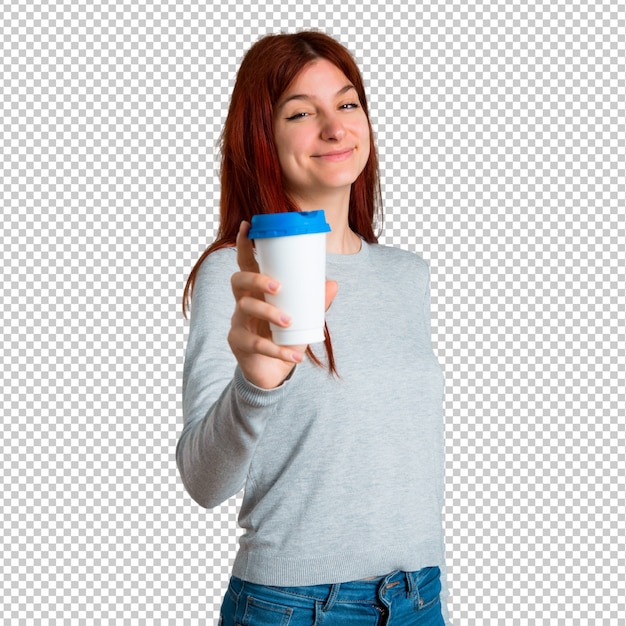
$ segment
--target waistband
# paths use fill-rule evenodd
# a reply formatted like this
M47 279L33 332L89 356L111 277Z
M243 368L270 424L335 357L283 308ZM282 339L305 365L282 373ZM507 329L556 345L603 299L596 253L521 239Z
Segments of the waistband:
M306 586L284 587L259 585L241 580L233 576L230 580L234 590L238 595L244 588L250 592L268 590L279 592L296 600L323 602L327 605L345 602L373 602L385 595L394 595L398 593L413 595L418 587L431 578L437 578L440 574L439 567L434 566L411 572L397 570L383 576L340 583Z

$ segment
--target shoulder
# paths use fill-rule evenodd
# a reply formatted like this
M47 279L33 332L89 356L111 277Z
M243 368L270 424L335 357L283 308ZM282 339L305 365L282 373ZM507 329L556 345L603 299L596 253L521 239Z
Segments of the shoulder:
M208 301L224 301L230 305L232 299L231 278L232 274L238 270L236 248L229 247L216 250L210 253L201 263L197 270L192 295L192 307L205 306Z
M197 272L198 279L203 281L210 280L217 278L219 280L223 274L227 274L229 278L238 269L237 260L236 248L232 247L225 247L214 251L207 255L200 265Z
M407 250L392 246L380 244L371 244L369 247L369 252L372 263L380 267L380 271L391 272L401 278L405 272L411 275L416 275L428 278L430 272L429 264L423 257L416 253Z
M225 248L221 248L207 255L200 265L198 272L205 272L218 271L221 269L225 269L229 270L233 267L237 267L237 248L230 246Z

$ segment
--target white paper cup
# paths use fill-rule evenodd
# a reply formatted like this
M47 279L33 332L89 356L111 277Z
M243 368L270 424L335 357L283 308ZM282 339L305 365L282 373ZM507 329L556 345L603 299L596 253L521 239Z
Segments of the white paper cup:
M280 291L274 295L266 294L264 299L291 317L292 321L288 329L271 324L272 338L277 345L301 345L324 341L326 262L326 233L331 230L325 220L324 211L312 211L257 215L253 216L249 238L254 239L260 271L280 282Z

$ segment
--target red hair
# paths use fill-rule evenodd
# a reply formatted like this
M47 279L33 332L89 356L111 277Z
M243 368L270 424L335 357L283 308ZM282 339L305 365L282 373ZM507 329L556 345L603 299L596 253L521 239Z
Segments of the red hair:
M381 205L378 161L363 82L360 72L350 53L334 39L320 32L306 31L293 34L268 35L256 42L245 55L237 75L221 140L221 179L220 222L215 240L200 257L190 273L183 294L183 314L188 310L198 269L208 254L223 247L234 246L242 220L250 221L255 214L295 211L300 210L286 193L274 140L273 122L275 105L300 72L309 64L318 59L326 59L338 67L355 87L370 128L370 154L364 169L352 185L349 208L349 227L367 243L377 243L377 236L374 231L374 222ZM326 328L326 346L330 371L335 371L330 339ZM309 349L307 353L319 365L318 360Z

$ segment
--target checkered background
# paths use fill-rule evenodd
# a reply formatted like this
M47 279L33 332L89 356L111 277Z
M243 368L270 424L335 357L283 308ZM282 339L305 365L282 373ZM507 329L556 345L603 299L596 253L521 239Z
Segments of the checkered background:
M626 269L626 7L615 0L554 0L536 3L382 0L369 6L352 0L319 4L272 0L258 6L243 0L155 2L59 0L0 0L0 202L2 209L2 475L0 616L5 624L214 624L236 548L236 497L214 511L201 510L182 489L173 457L181 425L181 378L187 328L180 307L183 284L193 264L214 234L219 193L217 144L236 70L245 50L264 33L319 28L336 37L354 53L366 78L380 153L386 218L384 242L420 252L431 263L434 343L446 375L447 491L445 517L452 616L456 624L626 624Z

